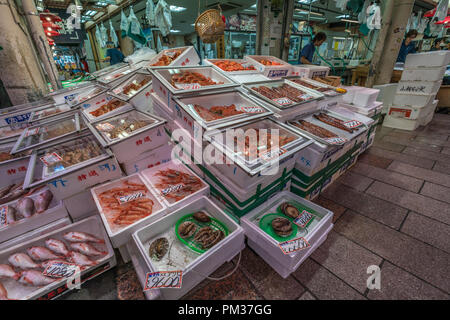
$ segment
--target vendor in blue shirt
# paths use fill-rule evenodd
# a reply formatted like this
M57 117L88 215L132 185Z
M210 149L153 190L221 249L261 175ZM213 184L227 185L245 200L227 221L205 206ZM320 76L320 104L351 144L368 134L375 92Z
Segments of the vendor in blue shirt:
M112 42L108 42L107 44L108 48L106 52L106 56L104 60L102 61L109 61L111 66L112 65L122 62L124 62L123 61L125 57L121 51L120 50L120 46L114 47L113 43Z
M409 53L416 53L415 43L412 41L417 37L418 33L417 30L412 29L407 33L405 38L402 44L397 58L397 62L401 62L405 63L406 57Z
M302 50L300 55L300 59L299 63L302 64L312 64L313 56L315 52L316 48L314 47L319 47L326 39L326 34L322 32L318 32L314 37L311 42L304 46Z

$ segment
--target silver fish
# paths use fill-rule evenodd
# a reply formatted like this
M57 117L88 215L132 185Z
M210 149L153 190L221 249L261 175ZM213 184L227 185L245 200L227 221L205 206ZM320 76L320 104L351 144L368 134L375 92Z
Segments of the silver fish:
M66 256L68 255L69 251L65 243L59 240L50 238L51 239L47 239L45 242L46 247L56 253L59 254Z
M23 253L15 253L8 258L8 261L15 267L23 269L29 269L40 268L41 266L33 261L29 256Z
M9 300L8 295L8 293L6 289L3 285L4 284L0 283L0 300Z
M73 251L72 250L69 254L70 258L69 261L81 267L86 266L93 266L97 263L91 260L86 256L80 253Z
M16 208L19 214L25 218L27 218L34 214L34 203L32 199L28 197L27 197L20 199L17 203Z
M42 272L34 270L27 270L22 272L20 277L19 282L23 284L35 286L44 286L52 283L56 281L57 279L50 278L43 275Z
M5 264L0 264L0 278L4 277L9 278L16 280L20 277L19 273L16 273L13 268L9 265Z
M68 232L64 234L64 239L71 242L88 242L101 243L105 243L104 239L99 239L87 233L81 232L71 231L73 232Z
M104 251L100 251L96 248L88 243L71 243L70 246L73 249L85 255L89 256L93 256L104 255L108 253Z
M60 256L55 255L53 252L48 249L44 247L39 246L35 246L27 249L27 252L30 257L34 260L38 261L56 259L60 258Z
M49 190L47 190L42 193L39 194L36 199L34 205L35 203L36 211L37 213L41 213L45 211L49 207L50 203L53 198L53 195L51 191Z

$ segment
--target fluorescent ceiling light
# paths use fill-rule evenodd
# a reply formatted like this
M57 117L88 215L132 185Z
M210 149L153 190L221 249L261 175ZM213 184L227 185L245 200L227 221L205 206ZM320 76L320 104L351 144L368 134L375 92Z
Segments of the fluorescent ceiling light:
M340 16L336 16L336 18L340 19L345 18L350 18L350 15L338 15Z
M108 5L108 3L103 1L99 1L94 4L98 6L104 7Z
M182 32L180 30L170 30L171 33L175 33Z
M250 7L251 8L256 9L257 8L257 4L255 4Z
M333 37L333 39L343 40L347 39L344 37Z
M345 19L341 19L341 21L343 21L353 23L358 23L359 25L359 21L355 20Z
M180 7L172 5L170 5L170 10L174 12L181 12L186 10L186 8L184 7Z
M299 3L308 4L315 2L317 0L298 0L297 2Z

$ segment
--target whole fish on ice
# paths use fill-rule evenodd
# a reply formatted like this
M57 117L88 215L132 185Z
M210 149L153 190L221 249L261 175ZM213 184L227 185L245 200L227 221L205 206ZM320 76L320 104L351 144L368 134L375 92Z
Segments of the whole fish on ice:
M68 255L69 251L65 243L59 240L50 238L45 241L45 244L47 248L58 254L66 256Z
M34 270L27 270L22 272L20 277L19 282L23 284L35 286L44 286L52 283L56 281L58 279L54 279L49 277L44 276L41 272Z
M36 213L38 213L38 214L43 212L46 211L49 206L52 199L53 199L53 195L51 191L49 189L38 195L35 201Z
M14 270L10 265L4 264L0 264L0 278L6 277L7 278L11 278L17 281L20 276L20 274L14 271Z
M93 256L104 255L108 253L104 251L100 251L96 248L88 243L85 243L81 242L79 243L71 243L70 246L73 249L85 255L89 256Z
M35 246L27 249L27 252L30 257L37 261L57 259L61 257L56 255L53 252L48 249L44 247L39 246Z
M40 268L41 266L33 261L29 256L23 253L16 253L11 255L8 259L9 262L15 267L23 269L29 269Z
M86 256L80 253L73 251L72 250L69 254L70 258L69 261L78 265L79 266L83 267L84 266L93 266L97 263L91 260Z
M19 214L25 218L27 218L33 215L34 213L34 203L32 199L28 197L27 197L20 199L17 203L16 208Z
M0 283L0 300L9 300L8 295L8 293L6 289L3 285L4 284Z
M70 242L88 242L101 243L105 243L104 239L99 239L87 233L81 232L72 231L64 234L64 239Z

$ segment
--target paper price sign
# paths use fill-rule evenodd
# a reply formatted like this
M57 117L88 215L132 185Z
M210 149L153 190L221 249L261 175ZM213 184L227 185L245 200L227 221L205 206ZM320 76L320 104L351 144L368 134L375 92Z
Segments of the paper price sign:
M116 94L120 94L122 92L122 88L117 88L113 90L113 93Z
M50 154L46 154L45 156L41 157L40 158L41 161L47 166L51 165L58 162L62 161L62 158L56 153L54 152Z
M6 226L8 223L8 217L7 219L8 213L8 206L4 206L0 208L0 227Z
M174 51L169 51L165 53L168 57L173 58L176 54L176 52Z
M38 134L40 130L40 127L38 127L36 128L27 130L26 134L25 132L25 137L26 137Z
M262 113L264 111L261 107L255 106L243 106L239 109L242 111L246 113Z
M182 282L182 270L178 271L164 271L149 273L146 274L146 280L144 288L144 292L145 291L158 288L181 288Z
M162 194L165 195L169 194L169 193L177 191L181 189L184 185L183 184L180 184L176 185L172 185L167 188L161 190Z
M115 126L107 122L105 123L98 124L96 127L100 130L103 131L110 131L114 129L115 127Z
M276 148L278 149L270 150L262 154L260 154L260 159L263 161L270 161L279 157L285 153L286 153L286 150L282 148Z
M332 144L341 144L346 142L348 140L345 138L338 137L335 137L331 138L325 138L324 140L329 143Z
M294 223L302 228L306 228L304 227L313 219L313 215L307 211L305 210L303 210L301 214L293 221Z
M279 98L271 99L275 102L280 105L288 105L293 103L293 101L286 97L282 97L284 98Z
M301 95L298 97L304 100L308 100L313 98L313 96L309 94L305 94Z
M346 127L350 129L358 127L362 125L363 123L357 120L351 120L343 123Z
M55 278L67 278L73 276L76 272L80 270L79 266L75 264L69 263L65 261L54 260L46 263L45 262L46 266L44 272L43 270L43 275Z
M302 237L294 239L288 241L282 242L278 244L284 254L290 254L290 253L306 249L310 247L310 245L308 241Z
M187 90L200 89L201 87L202 86L197 83L175 83L175 86L180 89Z
M120 204L121 204L132 201L139 198L143 197L145 195L141 192L138 192L130 195L122 196L117 198L119 203Z

